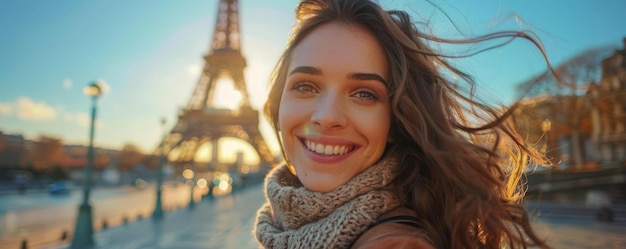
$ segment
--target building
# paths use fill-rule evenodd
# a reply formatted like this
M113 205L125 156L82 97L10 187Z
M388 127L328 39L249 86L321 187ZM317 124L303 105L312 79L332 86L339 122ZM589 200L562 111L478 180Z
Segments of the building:
M599 84L592 84L587 94L590 102L592 126L592 137L595 153L595 160L601 163L609 164L624 163L626 159L626 38L624 38L622 50L616 50L614 54L602 61L602 77Z
M601 78L599 83L589 83L587 92L583 95L563 95L551 96L545 94L523 99L514 115L519 129L530 143L536 143L538 148L547 154L559 168L577 169L594 168L601 166L608 167L626 164L626 38L624 38L624 47L601 61Z
M592 127L591 129L590 111L585 108L585 97L581 96L550 96L546 94L523 99L514 114L517 126L521 134L529 144L534 144L536 148L546 155L551 161L555 165L560 169L579 169L585 167L592 160L594 152L591 136Z
M27 149L29 142L21 135L6 134L0 131L0 168L15 167L23 166L26 162L28 150Z

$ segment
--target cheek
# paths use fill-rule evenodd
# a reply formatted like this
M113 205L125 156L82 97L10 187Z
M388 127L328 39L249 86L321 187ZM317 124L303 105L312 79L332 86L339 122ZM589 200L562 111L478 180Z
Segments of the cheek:
M303 104L299 101L283 96L278 112L277 124L279 129L282 133L290 133L297 124L302 122L305 108Z
M362 130L370 140L378 141L381 140L387 141L388 135L390 128L390 119L391 119L389 111L385 107L377 110L372 110L360 112L356 115L354 115L354 123L360 126Z

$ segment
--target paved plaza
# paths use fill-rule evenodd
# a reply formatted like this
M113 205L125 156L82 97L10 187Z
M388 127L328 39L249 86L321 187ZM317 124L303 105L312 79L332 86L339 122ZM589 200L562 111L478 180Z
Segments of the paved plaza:
M206 200L198 204L192 209L183 208L175 211L168 212L162 221L154 221L148 218L96 232L95 239L98 249L214 249L224 249L259 248L251 233L256 210L264 200L259 186L238 192L233 195L216 198L212 201ZM538 221L534 223L542 237L546 238L549 244L556 248L580 249L585 248L618 249L626 248L626 227L602 223L580 224L572 224ZM42 248L48 249L57 248L68 248L69 244L50 244Z
M600 223L594 223L585 225L581 224L559 224L540 222L536 222L534 225L539 233L546 239L549 245L556 249L626 249L626 227Z

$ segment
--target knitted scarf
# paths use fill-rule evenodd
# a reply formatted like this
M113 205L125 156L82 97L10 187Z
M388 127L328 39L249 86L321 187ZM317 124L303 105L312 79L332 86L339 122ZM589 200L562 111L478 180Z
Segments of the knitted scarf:
M291 173L286 165L279 166L272 170L266 178L265 187L267 201L260 209L257 214L256 225L254 232L259 242L266 248L278 249L317 248L346 248L372 223L381 215L399 206L399 202L393 193L386 187L395 176L397 161L393 159L384 159L353 178L345 184L330 192L324 193L310 191L303 187L297 177Z

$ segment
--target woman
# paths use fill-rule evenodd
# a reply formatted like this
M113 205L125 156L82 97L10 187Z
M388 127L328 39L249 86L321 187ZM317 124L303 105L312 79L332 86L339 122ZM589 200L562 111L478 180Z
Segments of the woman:
M517 184L529 155L535 159L542 159L525 145L507 120L512 110L502 114L462 94L454 83L445 77L441 70L457 75L471 83L471 78L454 68L426 45L425 40L447 42L421 33L414 27L406 13L401 11L384 11L375 3L365 0L304 0L297 6L296 15L299 22L272 76L272 87L265 110L278 135L286 163L271 170L266 180L267 203L259 210L255 231L258 241L266 248L497 248L506 245L512 248L547 247L536 235L530 226L526 212L518 203L521 195ZM522 34L501 33L494 36L519 36L535 41ZM489 121L479 127L469 123L481 120ZM471 43L491 37L459 42Z

